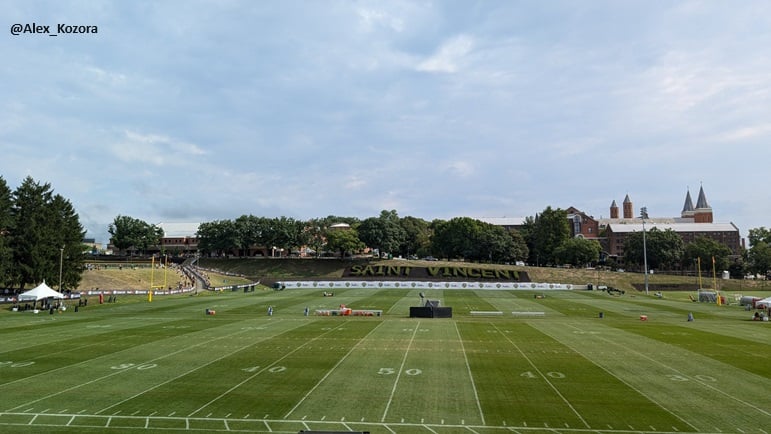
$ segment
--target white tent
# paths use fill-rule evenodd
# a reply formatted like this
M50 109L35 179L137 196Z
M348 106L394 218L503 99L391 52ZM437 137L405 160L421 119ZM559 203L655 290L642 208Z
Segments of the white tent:
M54 290L47 286L45 281L38 286L19 295L18 300L22 302L25 301L36 301L49 298L63 299L64 295Z
M769 297L755 302L755 307L758 309L766 309L770 307L771 307L771 297Z

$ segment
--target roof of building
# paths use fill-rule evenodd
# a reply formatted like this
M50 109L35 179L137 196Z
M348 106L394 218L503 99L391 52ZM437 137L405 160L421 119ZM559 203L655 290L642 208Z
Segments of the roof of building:
M162 222L155 225L162 229L164 233L164 237L195 237L200 223L182 222Z
M497 226L524 226L527 217L483 217L481 218L475 218L475 219L485 223L491 224Z
M346 223L336 223L329 226L331 228L350 228L350 225Z
M686 195L685 202L683 207L682 214L691 213L694 211L694 208L689 189Z
M706 197L704 193L703 187L700 187L699 195L697 200L696 209L711 209L706 199Z
M665 230L670 229L676 232L737 232L740 230L732 223L660 223L646 220L645 228L647 232L653 228L660 230ZM643 227L642 223L610 223L607 228L614 233L628 233L642 231Z
M652 217L645 219L646 225L651 223L666 224L671 224L694 223L693 217ZM613 224L640 224L642 220L638 217L633 217L631 218L604 218L598 219L599 224L601 227Z

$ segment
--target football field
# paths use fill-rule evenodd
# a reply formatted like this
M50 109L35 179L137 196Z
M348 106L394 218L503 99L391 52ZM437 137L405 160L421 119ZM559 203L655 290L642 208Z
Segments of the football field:
M506 433L771 433L771 322L752 321L744 308L629 295L614 297L602 292L546 291L427 290L425 296L453 309L452 319L409 318L409 308L420 303L419 290L352 288L336 290L334 297L323 297L319 289L296 289L247 293L229 292L208 295L155 297L153 301L126 298L99 306L94 296L86 307L55 313L0 312L0 432L127 433L196 431L221 432L296 433L303 431L367 431L372 433L479 434ZM341 303L355 309L383 310L382 316L316 316L315 310L336 310ZM685 321L691 311L696 321Z

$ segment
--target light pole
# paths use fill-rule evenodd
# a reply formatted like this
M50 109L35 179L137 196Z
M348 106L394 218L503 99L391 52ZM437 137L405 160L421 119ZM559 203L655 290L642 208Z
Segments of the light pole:
M59 274L59 290L61 293L62 289L62 279L63 259L63 255L64 247L63 247L61 248L60 249L60 255Z
M641 215L640 217L642 221L643 237L643 245L644 267L644 274L645 272L644 281L645 292L648 296L648 276L647 253L646 239L645 224L645 219L648 219L647 208L642 206L641 211Z

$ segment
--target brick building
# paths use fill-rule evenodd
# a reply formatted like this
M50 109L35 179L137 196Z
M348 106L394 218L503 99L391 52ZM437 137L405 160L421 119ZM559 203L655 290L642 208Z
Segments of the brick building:
M736 255L740 254L742 244L739 230L733 222L723 223L715 223L712 209L708 203L702 186L695 206L688 190L680 217L650 218L645 220L645 231L655 228L662 230L671 230L680 235L686 245L701 236L710 238L728 247ZM603 247L611 257L623 257L623 251L626 238L629 234L644 230L641 218L634 215L634 205L627 194L623 203L623 217L618 217L618 208L614 200L610 206L610 219L599 219L600 230L604 232Z

